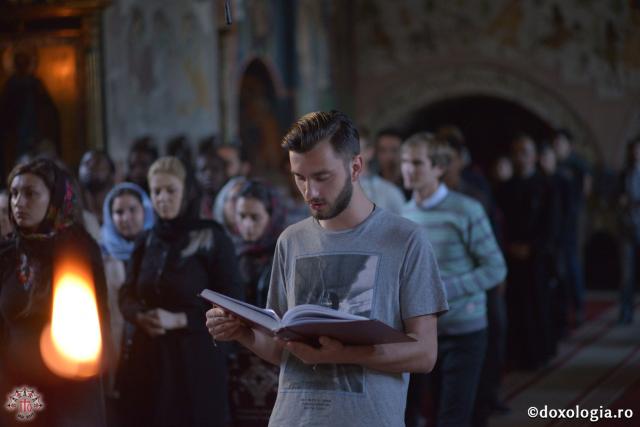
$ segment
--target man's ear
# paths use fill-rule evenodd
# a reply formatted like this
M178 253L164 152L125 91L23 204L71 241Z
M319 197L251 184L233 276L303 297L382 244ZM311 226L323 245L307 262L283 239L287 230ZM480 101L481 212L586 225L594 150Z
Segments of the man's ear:
M447 172L448 168L448 166L437 165L433 167L438 171L438 179L440 182Z
M358 179L362 172L363 168L363 160L362 155L358 154L351 160L350 165L350 169L351 179L352 181L356 181Z

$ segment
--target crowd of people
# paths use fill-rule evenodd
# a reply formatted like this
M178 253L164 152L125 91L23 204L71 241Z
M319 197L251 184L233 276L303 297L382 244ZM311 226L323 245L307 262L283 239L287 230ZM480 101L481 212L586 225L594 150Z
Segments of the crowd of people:
M570 133L560 129L541 142L520 134L487 171L473 164L461 129L451 125L407 136L393 130L383 130L374 137L357 129L346 115L335 111L311 113L297 120L282 140L288 159L291 186L279 187L273 177L256 177L239 145L217 144L213 138L201 141L194 154L184 136L167 141L163 156L151 136L132 142L122 183L107 152L92 149L83 155L76 174L59 159L34 153L19 159L0 194L0 396L25 383L37 388L47 401L48 414L33 425L73 426L264 426L315 425L426 425L429 417L438 426L486 426L491 415L510 410L500 398L500 380L506 369L535 370L545 366L556 354L558 343L585 319L585 293L579 245L579 219L592 186L589 165L576 153ZM93 277L105 345L103 373L87 381L63 380L47 370L40 354L40 333L50 319L55 266L66 255L88 265ZM277 341L197 296L207 288L283 314L294 305L314 303L381 320L415 338L415 342L356 348L322 337L318 349L301 343ZM640 139L631 142L619 192L625 240L620 322L631 323L640 231ZM2 426L14 422L3 413Z

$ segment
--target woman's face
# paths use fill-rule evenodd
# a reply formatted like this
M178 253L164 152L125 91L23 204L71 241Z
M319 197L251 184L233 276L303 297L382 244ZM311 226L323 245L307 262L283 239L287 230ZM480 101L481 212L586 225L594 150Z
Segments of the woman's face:
M139 199L133 195L129 194L124 194L114 198L112 204L112 209L111 211L112 219L116 229L120 235L129 240L133 240L143 229L144 221L144 209Z
M270 221L270 216L262 202L256 198L248 197L240 197L236 203L236 225L243 240L251 242L259 240L266 231Z
M9 198L8 194L0 194L0 237L6 236L12 232L12 225L9 219Z
M183 182L175 176L170 174L160 172L153 175L149 181L152 203L155 211L161 219L168 220L175 218L179 215L182 202L184 187Z
M18 227L27 231L35 231L44 219L48 209L51 195L49 190L42 179L36 175L28 173L24 173L13 178L10 190L10 203L13 216Z

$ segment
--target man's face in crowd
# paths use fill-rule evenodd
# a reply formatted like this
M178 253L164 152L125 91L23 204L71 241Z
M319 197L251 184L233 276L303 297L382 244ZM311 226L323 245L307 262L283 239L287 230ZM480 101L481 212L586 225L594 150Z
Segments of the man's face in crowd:
M556 155L553 149L549 148L545 148L540 154L539 159L540 166L543 171L547 174L551 175L551 174L555 173L556 169Z
M216 194L224 183L225 179L224 165L222 160L217 156L212 154L198 155L196 161L196 179L199 185L204 192L211 195Z
M292 173L298 189L311 210L311 214L317 219L322 220L332 219L344 211L350 203L353 190L353 185L350 171L351 162L347 162L343 157L336 153L330 143L326 140L319 143L311 150L305 153L289 152Z
M404 187L411 190L419 192L429 188L437 188L440 177L444 174L444 169L439 166L434 166L428 155L428 147L423 143L418 145L408 145L402 148L401 161L401 168Z
M376 146L376 154L377 160L381 168L388 169L397 168L400 160L400 149L402 141L399 137L390 135L383 135L378 138Z
M562 160L566 159L570 155L571 151L571 145L569 140L562 134L555 137L553 141L553 147L557 157L557 159Z
M513 143L512 150L512 156L515 169L521 174L531 173L535 168L537 157L535 146L532 140L528 138L520 138Z
M91 191L100 191L107 187L112 178L112 172L108 160L103 154L93 151L89 151L82 157L79 168L79 181L83 187Z
M360 137L360 152L363 160L363 164L368 165L372 161L375 154L375 149L371 143L367 139Z
M142 186L146 186L147 177L147 173L154 160L152 155L143 151L135 151L130 154L128 162L128 179Z
M217 154L222 160L224 165L224 169L226 177L229 178L241 175L242 171L242 164L238 150L234 147L222 146L217 149Z

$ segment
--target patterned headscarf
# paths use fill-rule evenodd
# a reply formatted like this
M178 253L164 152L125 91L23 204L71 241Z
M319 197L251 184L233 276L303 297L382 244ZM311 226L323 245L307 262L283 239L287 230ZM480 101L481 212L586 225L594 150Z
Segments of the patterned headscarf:
M50 201L48 209L43 220L34 232L26 233L18 227L11 209L9 211L9 218L18 234L22 239L33 240L48 240L63 230L78 222L79 214L78 200L73 187L71 177L51 160L47 159L37 159L31 162L15 167L8 177L8 188L15 177L24 174L34 174L42 179L50 192Z
M16 177L24 174L31 174L40 177L50 192L50 202L44 218L34 232L27 232L19 227L10 208L9 217L15 229L14 239L18 254L17 265L17 272L18 278L29 294L28 303L23 313L28 313L33 305L34 300L46 298L51 285L52 269L51 261L55 251L56 238L65 231L74 227L79 227L79 206L70 175L55 164L51 159L37 159L30 162L16 166L8 176L8 187Z

